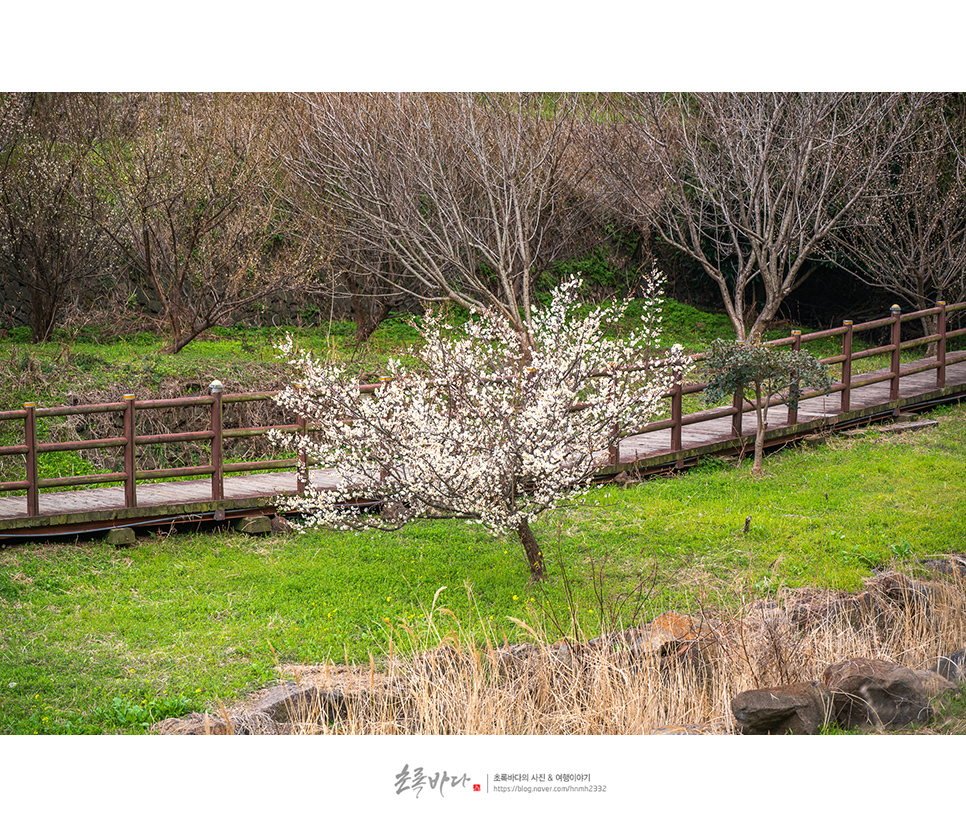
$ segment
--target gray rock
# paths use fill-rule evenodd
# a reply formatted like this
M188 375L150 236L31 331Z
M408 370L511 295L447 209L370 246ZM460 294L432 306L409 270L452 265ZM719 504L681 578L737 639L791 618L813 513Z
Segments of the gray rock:
M815 734L827 723L831 710L831 694L819 681L741 692L732 700L731 707L739 728L743 734Z
M962 554L951 554L943 556L929 556L920 560L920 564L944 574L957 576L962 579L966 579L966 557Z
M947 680L956 683L966 681L966 649L962 649L950 655L941 657L937 662L928 670L942 675Z
M208 713L192 713L181 717L165 719L153 726L150 732L167 735L255 735L280 734L284 728L265 714L258 711L218 716L214 716Z
M933 716L928 697L922 682L913 670L883 660L864 658L850 658L828 666L822 680L833 695L833 708L836 722L846 728L865 726L892 727L925 722Z
M697 724L675 725L668 725L655 729L650 732L651 735L723 735L727 734L727 727L723 721L714 721Z
M347 710L347 703L342 694L315 684L305 684L285 683L267 691L254 707L255 711L262 712L275 721L281 723L288 722L333 721L340 717L345 717Z
M862 581L868 591L884 597L902 608L909 609L917 608L928 614L930 605L936 594L935 587L927 583L917 581L901 574L889 572L878 574Z
M136 541L135 531L129 527L117 527L111 529L106 536L107 543L116 547L124 547L134 545Z
M234 529L240 532L250 535L258 535L272 532L272 521L267 515L258 515L256 516L244 517L237 519L233 522Z
M927 697L931 699L939 697L951 691L958 689L957 685L949 680L941 674L932 670L921 671L915 669L914 673L917 677L922 685Z
M216 717L206 713L192 713L184 716L165 719L151 727L152 732L168 735L229 735L228 723L222 718Z
M833 627L840 624L858 628L864 627L867 623L879 620L883 615L883 601L867 591L859 594L852 594L821 589L803 588L787 594L784 604L789 619L796 626L804 629Z

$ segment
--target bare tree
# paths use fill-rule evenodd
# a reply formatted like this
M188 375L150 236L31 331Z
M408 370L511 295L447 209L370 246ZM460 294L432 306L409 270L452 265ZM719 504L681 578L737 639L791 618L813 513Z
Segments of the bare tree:
M392 253L375 247L362 245L362 242L349 236L341 236L339 240L341 247L336 258L330 259L330 267L338 267L331 274L334 279L330 292L337 293L341 291L351 304L357 342L364 343L382 322L396 309L402 305L407 295L398 288L405 282L405 270Z
M241 309L299 284L305 264L283 258L285 212L277 205L278 165L270 150L270 136L274 127L275 102L268 96L237 94L162 94L145 97L137 113L137 130L133 138L120 131L97 148L100 183L114 212L106 227L136 275L144 277L163 307L163 316L171 334L170 352L177 352L211 326L229 324Z
M470 309L485 306L499 311L522 339L528 337L533 279L593 221L581 183L592 166L579 138L580 124L574 119L577 97L521 94L312 94L297 97L288 122L296 151L288 157L288 167L307 189L322 197L343 252L356 261L361 271L372 275L378 258L388 267L377 275L380 284L425 302L449 301Z
M31 336L36 342L48 340L69 301L82 293L84 282L103 274L108 266L109 245L93 218L99 211L99 199L88 178L89 155L101 128L96 97L53 94L35 95L6 94L0 115L0 270L7 274L12 286L20 285L29 299Z
M909 134L914 115L927 97L923 95L815 93L700 93L623 96L614 100L619 115L601 148L602 168L609 177L622 209L644 226L653 226L664 242L696 259L716 284L739 339L756 339L777 313L783 300L810 276L819 247L877 185L882 168Z
M838 254L845 254L849 260L840 263L866 284L886 289L918 310L934 306L940 301L955 303L966 299L966 122L966 101L960 96L946 95L932 107L921 110L908 148L896 153L879 173L873 195L859 206L851 223L838 229L830 241L830 248ZM936 318L928 317L921 319L926 336L935 334Z
M333 314L338 309L340 316L347 306L354 322L357 343L365 343L376 329L407 296L398 286L405 282L404 270L390 252L359 235L345 233L342 219L336 217L338 210L327 197L298 178L289 176L285 178L281 194L297 225L296 233L303 245L315 251L320 263L319 268L312 276L311 291L327 299ZM276 150L291 160L291 149L283 148L284 137L276 136Z

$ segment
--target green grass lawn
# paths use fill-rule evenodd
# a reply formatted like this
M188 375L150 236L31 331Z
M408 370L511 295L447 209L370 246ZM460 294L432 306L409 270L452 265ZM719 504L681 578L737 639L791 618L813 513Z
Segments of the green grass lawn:
M766 478L753 480L749 467L710 461L684 476L650 481L636 488L601 488L587 500L542 518L535 529L550 560L551 581L532 586L517 542L495 539L479 527L456 522L417 522L399 533L354 535L324 531L256 539L227 531L142 538L132 550L116 550L97 540L59 544L31 544L0 549L0 733L138 731L161 717L211 707L276 678L278 663L369 662L369 657L431 644L450 630L477 640L528 640L522 621L554 638L578 626L588 635L648 619L664 611L733 606L747 597L801 584L856 589L874 566L896 559L964 549L966 518L956 509L965 504L966 409L943 409L940 429L913 436L836 439L816 450L788 450L766 461ZM18 408L26 399L53 406L69 401L70 391L96 402L105 391L151 397L204 392L210 379L221 378L229 391L271 387L285 378L275 350L286 329L238 327L211 331L174 357L161 352L165 339L148 333L114 340L83 333L72 341L36 346L24 343L21 334L0 342L0 408ZM390 319L360 348L348 323L292 330L299 344L327 357L356 362L361 375L378 374L388 358L415 344L415 331L400 319ZM732 333L726 317L667 302L663 346L679 341L691 352ZM77 453L55 453L41 457L42 477L90 473L96 468ZM817 345L822 356L837 353L837 344ZM0 445L21 441L0 436Z
M0 731L7 733L62 732L139 732L156 719L226 702L277 677L278 663L366 663L391 651L434 644L450 630L464 638L517 641L529 639L518 619L554 638L571 629L573 612L585 636L647 620L669 609L695 612L706 607L727 608L787 586L815 585L854 590L876 565L965 549L966 521L966 406L935 410L940 427L907 435L834 438L818 449L795 448L767 458L763 479L752 478L749 464L708 463L688 473L624 489L612 485L595 491L587 500L542 518L535 529L550 563L550 580L532 587L519 545L462 522L420 521L396 533L358 535L328 531L257 538L227 531L148 536L131 549L114 549L100 540L59 544L38 543L0 548Z

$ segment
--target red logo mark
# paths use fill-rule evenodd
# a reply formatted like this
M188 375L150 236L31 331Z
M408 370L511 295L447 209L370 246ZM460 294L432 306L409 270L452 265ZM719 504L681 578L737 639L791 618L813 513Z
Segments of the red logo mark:
M481 785L479 784L474 784L473 787L474 792L478 792L481 791Z

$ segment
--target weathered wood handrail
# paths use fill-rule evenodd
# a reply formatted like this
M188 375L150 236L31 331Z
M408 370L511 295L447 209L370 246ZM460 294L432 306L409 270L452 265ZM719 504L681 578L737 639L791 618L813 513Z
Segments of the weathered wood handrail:
M24 422L24 444L0 447L0 455L24 455L26 465L26 479L19 481L0 482L0 492L27 490L28 515L39 515L38 499L40 489L116 483L123 482L125 489L125 507L137 507L137 482L211 475L213 501L224 498L223 480L225 473L294 468L298 459L229 463L223 461L224 438L265 436L270 429L291 430L295 426L270 426L236 430L223 429L222 403L266 400L275 396L273 391L222 396L221 391L213 391L212 395L137 401L133 395L126 395L121 403L90 404L73 406L39 407L34 403L26 403L23 409L0 412L0 421L18 420ZM39 478L37 457L43 453L117 448L124 448L124 470L120 472L52 478ZM36 422L49 417L119 413L124 415L124 436L70 441L40 442ZM135 433L137 412L150 409L173 408L192 408L205 405L211 409L211 426L207 430L144 435ZM199 441L211 441L210 462L202 465L141 470L136 468L136 452L139 447Z
M830 389L831 393L841 392L841 412L850 411L851 391L884 381L891 381L891 400L898 399L898 384L901 377L932 369L937 370L937 388L945 387L945 368L954 362L966 361L966 356L948 362L946 355L946 345L948 340L966 335L966 327L947 332L946 323L948 314L966 310L966 303L948 305L943 302L934 307L905 314L894 312L890 316L858 324L846 319L841 326L805 334L796 331L791 336L765 342L770 347L801 349L802 344L842 336L842 354L819 360L824 365L842 365L841 377ZM682 452L681 428L730 416L732 420L732 438L739 438L743 432L742 415L755 409L752 405L743 401L737 391L730 406L718 407L687 415L681 414L674 398L686 394L699 394L707 389L707 384L682 384L680 393L674 388L662 396L672 399L672 414L670 419L654 421L643 426L622 426L610 450L611 459L618 459L620 439L671 428L671 452ZM937 342L937 359L933 363L903 370L900 366L901 351L926 345ZM853 379L853 362L885 354L890 356L890 368L879 375L867 376L860 380ZM938 318L937 334L901 341L901 325L931 315ZM854 334L867 332L884 327L890 327L889 344L860 351L852 350ZM805 390L800 393L800 401L822 396L827 392ZM789 409L789 425L797 422L797 409ZM691 356L696 364L705 360L708 354L701 353ZM783 403L781 396L770 400L770 406Z
M24 429L24 443L0 447L0 456L23 456L26 474L23 480L0 482L0 492L26 491L28 516L39 516L39 495L41 489L116 483L124 484L126 508L136 508L138 482L187 477L210 477L212 501L224 499L224 479L228 474L266 470L297 470L297 491L301 493L308 482L308 461L302 451L294 458L224 462L225 440L262 437L273 431L304 434L312 428L302 416L284 425L231 428L224 427L224 405L271 400L277 391L225 393L215 380L208 395L139 401L131 394L118 403L41 407L33 402L24 403L24 408L0 412L0 422L22 422ZM966 328L947 330L948 315L966 310L966 303L943 305L903 314L895 308L890 316L858 324L848 321L837 327L806 334L794 330L791 336L764 343L799 350L812 341L842 337L842 353L820 360L826 366L841 366L840 380L832 384L831 393L841 392L841 412L849 412L851 391L879 382L890 381L892 401L897 401L901 377L935 368L937 389L943 388L948 365L966 360L966 354L950 358L946 348L950 339L966 336ZM663 396L670 401L670 416L641 426L615 426L609 455L612 463L619 461L619 442L625 437L671 429L671 453L682 453L682 428L730 416L734 439L743 435L742 417L754 407L736 395L731 404L684 414L683 397L701 395L708 385L679 379ZM38 460L44 453L123 448L124 470L120 472L52 478L40 478ZM37 422L50 417L123 413L123 435L98 439L40 442ZM137 414L147 409L209 408L210 426L203 430L141 435L136 434ZM210 442L209 461L203 465L137 470L137 449L144 446ZM929 316L937 318L936 334L901 341L902 324ZM907 368L901 367L901 351L936 343L936 360ZM885 327L890 328L888 344L853 352L854 335ZM852 372L855 361L888 354L889 368L857 380ZM651 367L647 364L600 372L636 373ZM373 392L386 382L360 384L360 391ZM820 396L825 392L801 391L800 401ZM788 425L798 422L797 409L788 409ZM691 357L697 364L707 359L707 354L699 353Z

